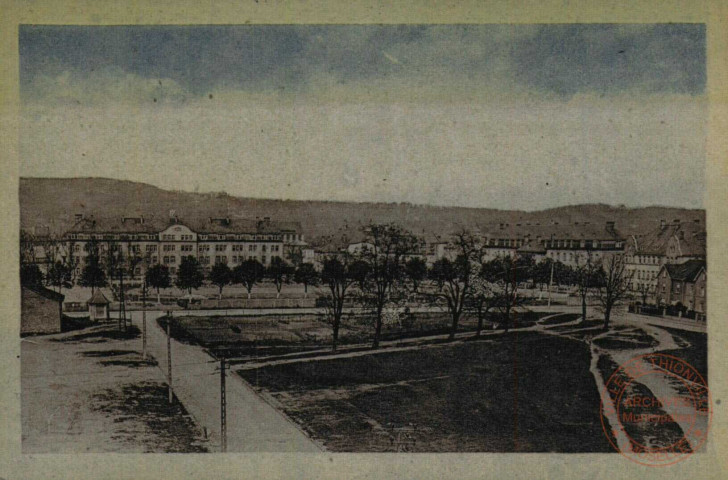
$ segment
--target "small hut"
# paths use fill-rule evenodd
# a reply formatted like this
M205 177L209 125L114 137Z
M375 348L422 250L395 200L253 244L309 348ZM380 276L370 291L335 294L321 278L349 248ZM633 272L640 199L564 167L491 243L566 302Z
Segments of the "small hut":
M109 301L98 288L87 302L89 310L89 317L91 321L109 320Z

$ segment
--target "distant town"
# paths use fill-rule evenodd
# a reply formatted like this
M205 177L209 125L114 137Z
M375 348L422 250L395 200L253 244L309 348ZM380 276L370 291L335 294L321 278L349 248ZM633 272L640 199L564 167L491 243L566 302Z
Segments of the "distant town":
M228 218L183 219L170 210L167 220L149 219L142 216L108 218L76 214L71 228L57 236L42 227L21 232L21 274L25 285L49 287L59 292L74 286L93 288L112 287L115 301L119 301L119 285L127 281L127 293L138 299L141 285L166 288L175 285L190 293L206 284L224 286L228 284L242 284L247 275L255 278L250 293L255 283L273 282L280 286L277 298L270 306L284 305L280 298L283 286L301 281L307 271L320 273L327 259L339 259L344 262L360 258L365 250L379 248L369 225L352 235L320 237L315 245L308 243L298 222L277 222L268 217L251 219ZM625 282L631 303L639 303L642 309L663 308L694 318L706 318L705 276L706 234L704 224L697 218L690 222L661 219L644 235L623 235L615 222L533 223L505 223L463 231L471 237L471 251L464 251L455 235L417 237L395 225L399 235L408 234L413 240L407 249L398 253L402 266L402 280L421 282L439 261L454 262L462 254L481 263L506 258L528 263L532 268L517 271L519 282L553 286L576 286L576 272L585 265L600 265L608 257L618 255L624 265ZM64 303L66 309L80 308L79 301ZM408 271L419 278L406 278Z
M113 215L86 202L75 212L46 201L34 211L32 197L26 193L20 237L21 333L23 340L24 449L29 452L110 451L198 452L205 451L488 451L639 452L630 438L671 450L677 432L687 432L680 449L701 449L702 438L689 437L692 418L705 428L709 414L702 397L690 398L677 391L664 371L631 393L651 391L684 396L688 414L653 406L641 414L628 402L623 416L600 411L598 406L620 401L600 396L628 358L664 352L689 362L702 392L707 378L706 231L703 211L678 210L672 218L647 215L671 209L625 209L599 206L568 207L571 217L478 211L458 212L484 221L452 222L442 231L431 227L445 222L426 218L443 212L421 208L416 220L429 228L412 228L409 218L342 222L319 233L287 214L284 220L227 207L218 215L196 197L160 214L130 200L127 214L117 214L124 202L116 201ZM561 423L561 406L578 398L579 421ZM48 385L60 378L76 378L80 371L89 380L49 390ZM50 419L42 414L46 404L55 405ZM604 424L626 429L603 432ZM285 208L302 211L305 201ZM604 221L604 211L620 214ZM570 375L549 375L552 368ZM654 426L648 418L665 419Z

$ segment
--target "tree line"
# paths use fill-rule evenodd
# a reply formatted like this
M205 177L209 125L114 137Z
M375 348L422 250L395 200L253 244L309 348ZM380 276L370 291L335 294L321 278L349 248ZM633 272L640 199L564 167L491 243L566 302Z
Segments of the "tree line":
M384 323L398 320L398 313L410 304L438 306L447 311L450 319L449 339L454 339L463 316L468 312L477 318L476 336L480 336L487 318L495 318L495 324L507 332L512 326L514 311L524 303L523 286L527 285L541 289L550 284L573 286L582 303L582 318L587 319L587 297L596 296L604 313L604 329L608 328L612 311L627 295L631 278L620 255L616 254L599 259L587 254L578 259L574 267L546 258L537 263L531 255L490 257L477 236L464 229L452 235L446 249L447 254L428 267L423 254L424 242L411 232L395 224L368 224L362 228L363 240L357 252L343 251L323 257L319 271L311 263L300 263L296 266L279 257L274 257L268 267L252 258L231 267L224 263L215 263L206 275L195 255L183 257L177 270L174 285L190 293L208 281L218 287L219 299L227 285L243 285L250 297L254 286L267 279L274 284L278 297L284 284L295 283L303 285L306 296L310 286L319 286L323 296L319 300L332 326L332 346L336 349L345 304L353 303L370 311L374 319L373 349L379 346ZM133 276L136 266L148 259L129 244L126 249L110 242L102 249L99 241L86 243L88 254L78 279L74 279L75 266L69 254L66 262L58 260L51 262L44 276L34 262L21 265L21 281L25 284L47 284L63 288L76 284L93 289L106 286L111 278L118 283L123 301L124 279ZM145 270L145 286L156 290L158 302L160 289L172 286L172 279L167 265L155 264Z

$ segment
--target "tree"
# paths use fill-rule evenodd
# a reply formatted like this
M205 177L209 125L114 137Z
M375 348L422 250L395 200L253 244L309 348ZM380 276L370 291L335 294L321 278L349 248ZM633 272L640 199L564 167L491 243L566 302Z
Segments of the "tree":
M249 259L235 266L232 272L233 283L244 285L247 291L248 299L250 299L253 286L262 280L265 268L260 262L254 259Z
M401 281L403 277L403 260L405 256L414 252L419 244L417 238L408 231L395 224L371 224L362 229L366 236L365 244L367 245L360 254L360 259L367 263L368 273L364 287L364 299L373 305L375 313L375 330L372 348L378 348L382 329L382 313L389 300L393 291Z
M608 329L610 320L610 316L613 308L626 298L632 278L632 274L626 268L626 264L623 257L618 254L614 254L605 258L596 276L597 289L599 301L604 312L604 330Z
M199 263L194 256L189 255L181 259L181 263L177 273L177 277L175 283L177 287L183 290L187 290L188 294L191 294L192 289L197 289L203 284L204 276Z
M128 277L133 277L136 266L142 261L141 257L136 250L139 248L129 241L125 243L112 241L106 243L106 252L107 250L106 263L107 273L110 279L118 278L119 316L119 328L127 329L125 286L123 281Z
M436 285L436 297L444 300L451 318L451 330L449 336L450 340L454 339L457 332L458 325L464 311L466 302L472 296L472 287L471 283L474 270L474 265L480 258L480 251L475 238L470 232L463 230L454 235L449 246L449 250L456 253L455 261L445 257L434 263L430 272L430 277Z
M333 331L332 340L332 350L335 351L337 347L339 329L343 312L344 303L347 295L347 290L355 281L346 265L336 258L329 258L324 261L321 276L322 283L329 288L329 294L325 301L325 306L331 321Z
M309 263L302 263L296 270L294 276L294 280L296 283L304 285L304 296L307 297L307 290L309 285L314 286L319 283L320 277L313 264Z
M648 297L652 292L652 287L650 283L646 282L639 282L637 286L637 290L642 300L642 306L646 306Z
M32 287L41 287L43 283L43 275L38 265L34 264L23 264L20 268L20 277L21 285Z
M94 242L90 242L86 244L88 250L88 254L85 261L78 284L84 287L90 287L93 293L96 288L104 287L108 285L106 273L102 267L102 264L98 249L98 245Z
M578 293L580 297L582 306L582 321L586 321L587 315L587 298L589 294L598 282L596 277L598 270L590 255L585 256L587 257L577 259L578 264L574 270L574 277Z
M362 260L355 260L348 264L347 270L352 279L359 287L362 292L366 289L366 284L370 271L369 265L366 261Z
M476 337L480 337L483 326L484 319L490 309L495 306L496 301L495 288L495 282L497 281L499 270L497 262L490 261L488 262L483 262L477 272L473 272L471 281L472 293L472 304L476 313L478 323L477 324Z
M277 291L277 298L279 298L283 283L289 283L290 278L294 271L292 267L284 260L279 257L272 257L270 265L266 271L266 275L273 281Z
M72 286L72 277L73 267L57 259L49 268L46 277L47 284L53 286L58 287L58 291L60 294L62 287L69 288Z
M36 262L35 245L35 240L34 235L29 232L25 230L20 230L20 249L19 251L21 264L30 264ZM39 273L40 271L39 267L38 269Z
M413 257L405 263L405 272L407 277L412 283L414 292L418 292L418 288L420 284L427 276L427 263L421 257Z
M548 285L551 280L551 272L554 267L554 261L548 257L535 264L533 272L533 279L536 284L538 284L540 290L543 290L544 285Z
M494 304L501 314L501 324L504 330L504 334L508 332L511 321L511 314L516 306L520 304L522 300L518 295L518 285L521 280L519 273L519 267L518 262L508 255L494 259L492 264L494 283Z
M232 280L232 272L228 265L224 263L216 263L212 268L209 274L209 279L212 284L216 285L219 289L219 299L223 298L222 297L222 293L224 286L228 285Z
M287 245L285 256L294 267L300 266L303 262L303 248L299 245Z
M157 303L161 303L160 298L160 288L167 288L171 286L171 280L169 270L166 265L155 264L146 271L145 278L146 284L151 287L156 289L157 293Z

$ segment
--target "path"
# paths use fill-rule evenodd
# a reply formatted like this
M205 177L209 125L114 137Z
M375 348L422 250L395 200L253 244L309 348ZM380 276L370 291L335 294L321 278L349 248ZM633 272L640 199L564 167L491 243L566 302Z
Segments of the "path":
M322 449L308 437L290 420L262 399L239 376L228 373L226 385L227 399L227 443L229 452L318 452ZM172 339L172 383L175 394L203 428L207 429L213 444L220 444L220 382L219 363L215 361L198 346L183 344ZM156 358L165 373L167 366L166 334L158 325L156 319L162 316L163 312L147 312L148 351ZM132 312L133 323L141 328L142 312Z

